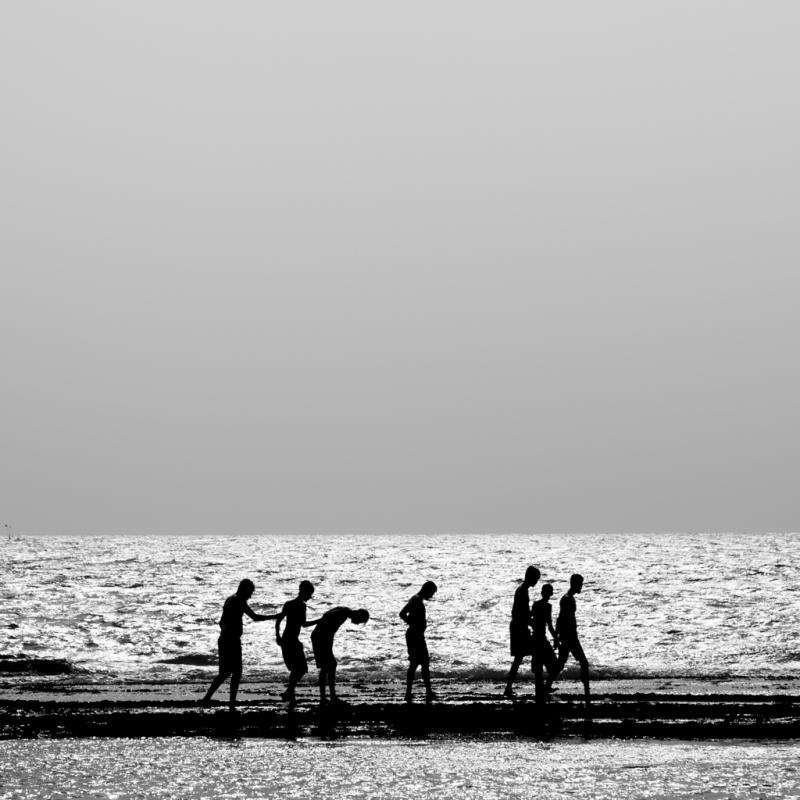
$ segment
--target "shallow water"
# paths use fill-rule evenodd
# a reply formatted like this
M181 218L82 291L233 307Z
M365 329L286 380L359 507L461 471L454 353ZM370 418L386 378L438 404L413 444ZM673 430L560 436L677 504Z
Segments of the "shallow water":
M218 798L317 797L394 799L435 796L440 800L472 798L536 798L542 800L571 797L617 800L632 798L700 798L704 799L800 798L799 745L779 742L698 742L608 741L539 743L515 740L446 740L415 742L349 740L339 743L310 740L282 742L260 740L224 741L204 739L94 740L11 741L0 744L0 800L24 798Z
M425 579L434 579L441 589L429 606L429 639L434 672L458 679L502 676L508 665L508 620L513 592L529 562L541 567L544 580L555 583L554 616L571 572L582 571L587 581L577 603L581 636L595 676L800 676L800 650L795 624L800 615L800 587L795 579L800 562L800 538L796 535L591 535L497 536L333 537L32 537L2 542L0 577L0 653L66 658L91 675L151 678L206 674L213 669L220 607L242 577L250 576L258 587L251 603L256 610L273 610L295 593L298 580L310 578L318 589L308 608L310 618L336 604L368 608L374 617L366 627L345 626L336 639L342 676L397 677L405 667L404 629L397 611ZM271 623L245 623L244 648L247 677L284 674ZM189 663L175 665L158 662L176 657Z

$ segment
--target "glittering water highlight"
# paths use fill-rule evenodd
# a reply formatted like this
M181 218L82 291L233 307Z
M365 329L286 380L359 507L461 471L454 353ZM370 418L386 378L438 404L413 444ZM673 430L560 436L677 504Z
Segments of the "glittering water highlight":
M556 742L546 744L515 740L445 740L420 742L350 741L338 743L307 740L288 742L265 740L222 741L174 738L142 740L113 739L16 741L4 742L0 752L0 800L16 800L29 797L68 798L231 798L279 797L288 800L311 797L378 798L389 800L434 796L439 800L530 798L552 800L575 797L609 800L696 798L723 800L800 797L797 744L776 742L696 743L633 741Z
M554 610L573 570L587 577L578 607L581 637L596 676L800 676L800 648L795 624L800 615L800 587L796 579L800 558L800 537L793 535L541 535L348 537L323 535L303 537L28 537L2 542L0 597L0 653L67 659L87 676L149 678L207 674L213 669L220 604L245 575L256 581L252 607L271 611L295 594L298 581L307 577L317 585L309 616L339 604L368 608L373 616L367 627L344 626L336 641L343 675L379 678L401 675L405 662L404 627L396 613L424 579L434 579L441 589L429 606L429 636L433 673L460 679L502 676L509 663L507 628L513 592L528 563L536 564L555 586ZM247 624L243 639L248 676L284 674L270 623Z

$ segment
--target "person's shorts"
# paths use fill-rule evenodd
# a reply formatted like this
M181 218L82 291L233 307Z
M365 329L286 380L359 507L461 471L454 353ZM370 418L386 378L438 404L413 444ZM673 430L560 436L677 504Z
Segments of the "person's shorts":
M221 636L218 638L219 672L228 672L241 671L242 667L242 653L241 640L239 637Z
M510 628L510 649L511 655L515 657L531 655L532 650L532 636L529 627L525 624L511 623Z
M288 642L284 641L281 646L284 663L290 672L299 672L304 673L308 671L306 657L302 643L298 640L293 640Z
M428 663L430 659L424 632L418 632L411 629L407 629L406 634L406 639L409 661L414 664L424 664Z
M540 671L544 666L550 674L554 673L557 665L556 655L550 643L547 639L533 639L532 667L535 672Z
M563 663L566 661L570 652L581 665L589 665L579 640L576 637L563 640L559 643L559 661Z
M315 640L312 636L312 646L313 654L317 668L321 670L326 669L335 668L338 663L334 655L332 648L332 641L322 640Z

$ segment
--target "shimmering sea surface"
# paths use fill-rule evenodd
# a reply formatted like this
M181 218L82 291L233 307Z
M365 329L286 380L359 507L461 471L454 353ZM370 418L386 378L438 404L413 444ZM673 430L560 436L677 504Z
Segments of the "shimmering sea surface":
M135 740L113 739L16 741L0 742L0 800L28 798L210 798L383 798L484 798L532 798L554 800L569 797L616 800L640 798L703 798L707 800L747 800L800 797L799 747L793 742L700 742L606 741L538 743L514 740L452 740L413 742L349 740L345 742L250 740L168 739Z
M0 542L0 653L68 659L86 677L168 678L208 675L213 670L220 606L242 577L251 577L258 587L251 603L255 610L272 611L295 594L300 579L311 579L317 588L308 610L311 617L337 604L368 608L373 617L366 627L345 625L336 640L342 675L393 679L402 673L405 659L404 628L396 613L425 579L436 580L440 591L429 605L429 640L434 673L458 679L501 677L508 666L508 622L513 592L528 564L535 564L555 587L554 614L571 572L582 572L587 580L577 603L581 637L596 676L638 677L683 676L800 676L800 646L797 621L800 617L800 538L796 535L677 535L585 535L214 537L25 537ZM247 620L244 635L246 677L285 673L270 623L254 624Z

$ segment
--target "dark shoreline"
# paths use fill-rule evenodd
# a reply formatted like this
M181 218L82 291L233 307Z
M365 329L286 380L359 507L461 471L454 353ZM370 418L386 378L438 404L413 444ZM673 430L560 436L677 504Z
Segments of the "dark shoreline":
M451 683L436 687L442 699L430 705L420 702L409 705L401 702L395 685L342 684L341 691L348 704L320 708L316 702L316 687L305 683L298 707L290 709L279 699L280 683L243 685L238 713L232 714L226 708L227 686L223 686L215 703L208 709L197 705L205 683L70 684L43 682L0 684L0 739L48 737L119 737L204 736L287 738L310 736L337 738L349 736L423 738L430 736L462 736L505 735L545 739L558 736L688 739L800 739L800 693L776 691L770 693L724 692L649 691L617 691L599 681L588 712L574 682L566 685L543 709L533 702L530 685L521 685L519 699L510 701L500 698L501 685L456 686Z

